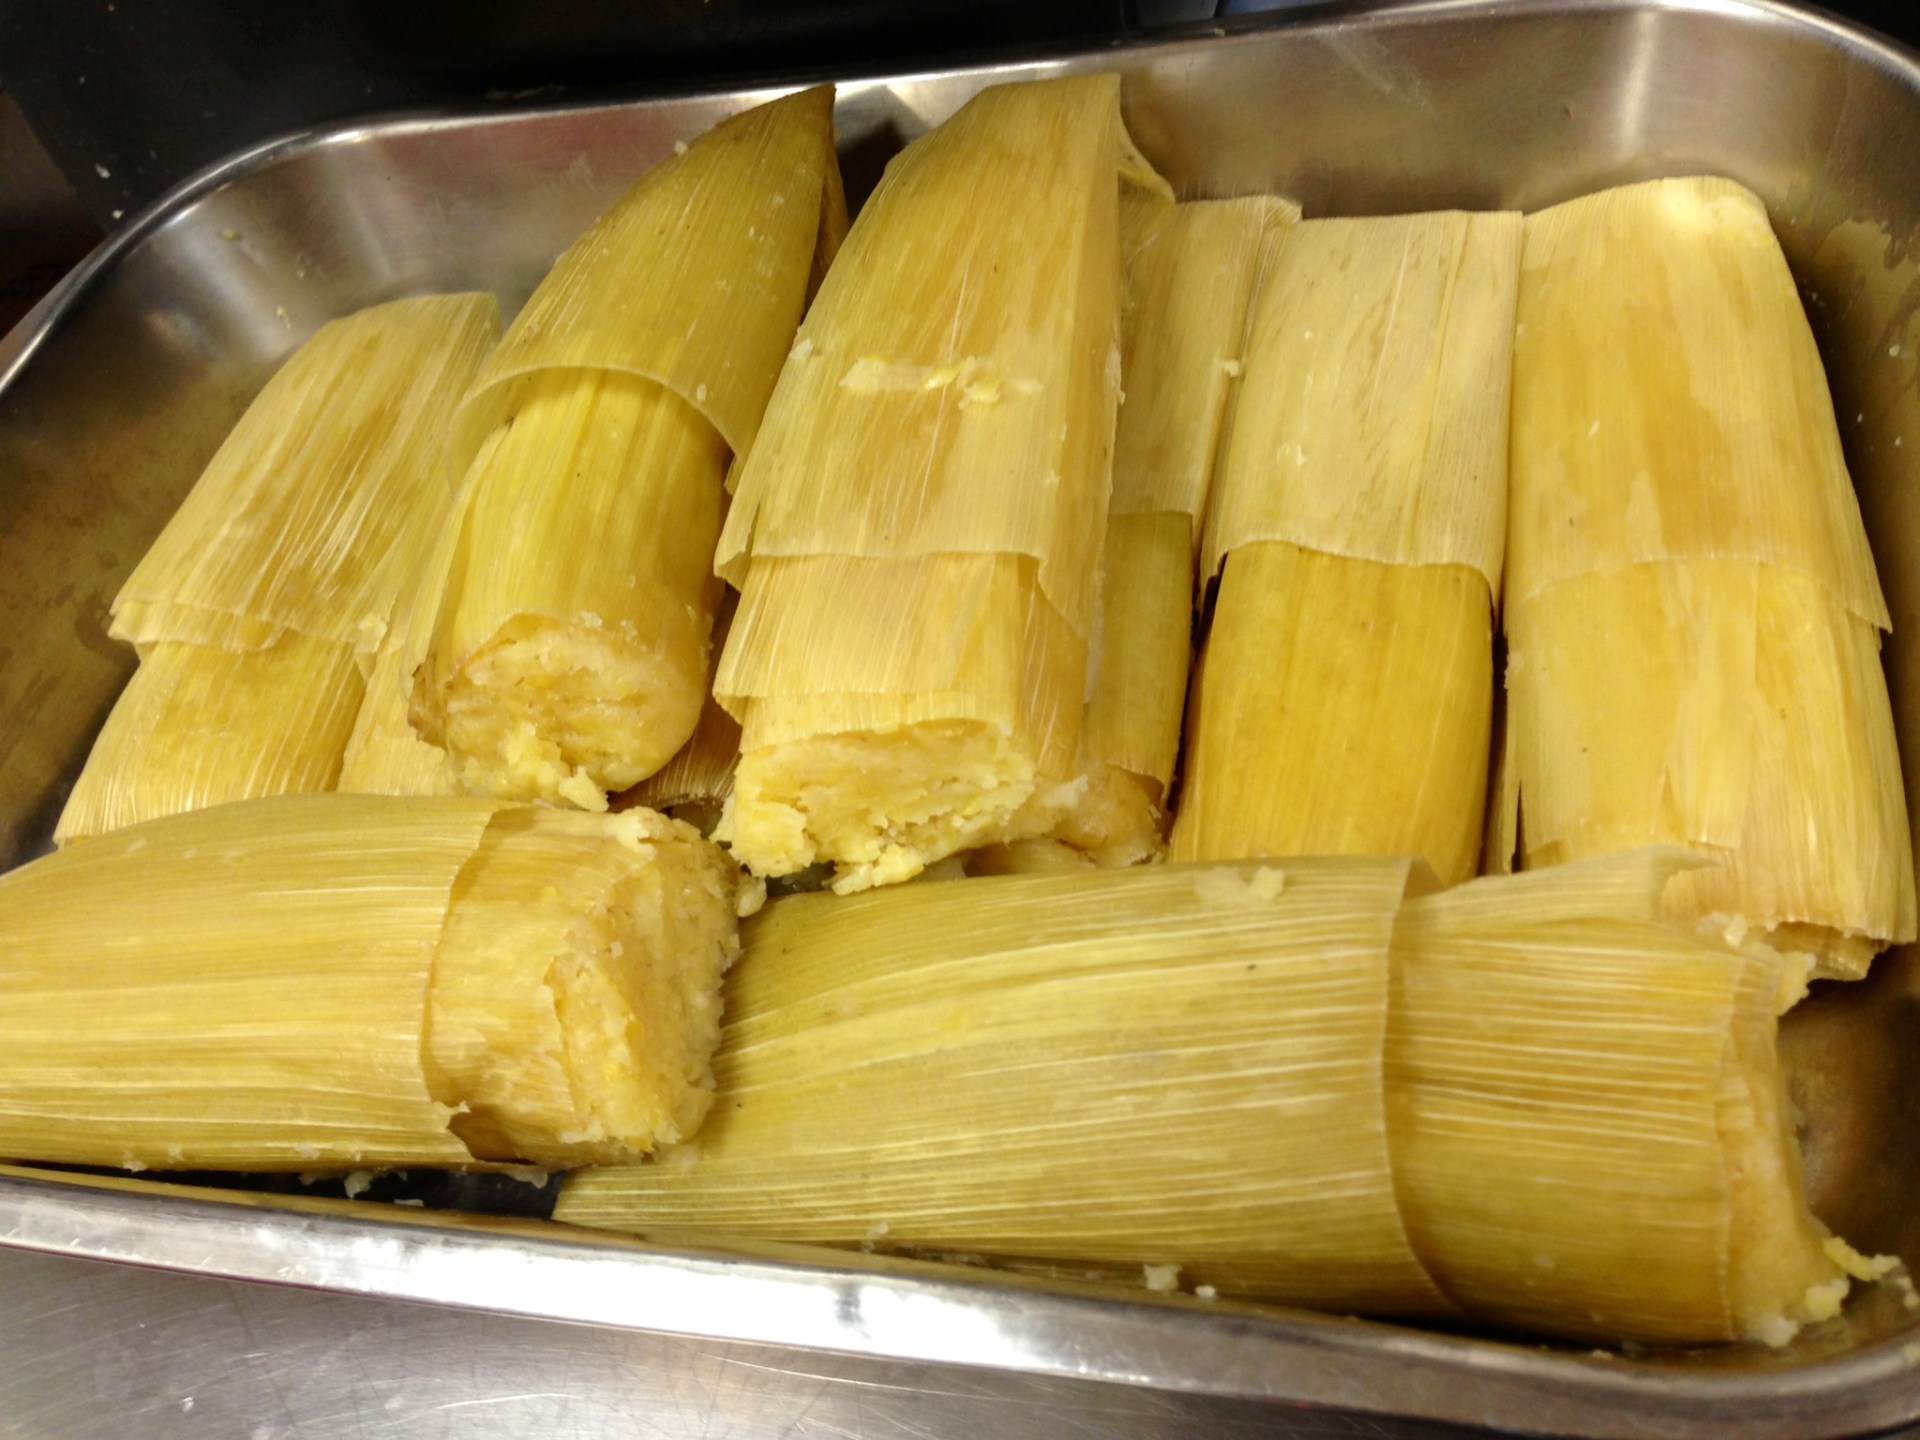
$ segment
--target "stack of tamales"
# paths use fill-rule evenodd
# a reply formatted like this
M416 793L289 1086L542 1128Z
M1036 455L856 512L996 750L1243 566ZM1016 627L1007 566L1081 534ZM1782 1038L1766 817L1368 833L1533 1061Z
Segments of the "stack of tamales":
M1073 1264L1165 1267L1202 1291L1401 1316L1462 1315L1590 1340L1777 1340L1836 1312L1852 1275L1875 1272L1806 1212L1773 1043L1784 959L1758 944L1742 949L1659 918L1661 890L1690 856L1649 851L1441 891L1414 862L1355 857L966 880L855 896L778 899L746 927L744 956L729 983L716 1106L698 1138L642 1165L580 1173L569 1181L556 1215L573 1223L638 1230L685 1229Z
M1256 296L1232 427L1209 514L1202 575L1224 571L1194 693L1180 811L1171 840L1174 859L1336 853L1419 853L1451 884L1477 870L1492 700L1492 627L1504 548L1508 399L1520 236L1518 215L1454 213L1311 221L1276 232Z
M1813 955L1819 974L1857 977L1883 946L1916 936L1912 849L1879 640L1889 620L1848 476L1820 359L1789 270L1758 198L1728 180L1682 178L1606 191L1528 217L1513 398L1513 489L1505 621L1509 650L1501 796L1490 833L1491 864L1540 866L1656 841L1678 842L1723 861L1676 883L1679 913L1735 929L1754 928L1781 948Z
M711 626L720 588L711 571L729 457L747 451L802 312L811 278L836 247L846 221L831 127L832 91L824 86L789 96L728 120L649 172L558 260L468 391L457 421L455 452L471 461L409 610L402 670L410 678L411 720L426 740L445 749L460 787L497 796L606 809L608 790L623 790L659 770L693 734L707 694Z
M1264 239L1277 227L1298 218L1297 209L1270 195L1159 207L1129 206L1122 232L1126 263L1122 329L1122 394L1114 446L1113 481L1105 544L1101 626L1093 684L1080 739L1080 764L1087 790L1054 830L1057 839L1103 864L1131 864L1162 849L1168 795L1178 754L1191 648L1194 559L1230 389L1240 370L1246 315ZM1023 846L1000 861L1018 869Z
M479 799L313 795L254 799L145 823L68 849L0 877L0 1155L133 1168L317 1169L523 1160L553 1167L626 1158L693 1133L710 1102L721 974L736 952L736 871L718 849L684 826L647 812L595 817Z
M269 380L114 601L112 634L137 646L142 661L107 721L62 816L56 837L64 843L156 817L243 797L327 790L334 785L365 688L358 649L386 620L407 573L410 535L437 523L451 493L440 450L453 408L498 332L498 309L490 295L467 294L400 300L322 326Z
M1118 371L1118 195L1121 176L1165 191L1131 149L1120 119L1118 78L1105 74L989 89L894 160L827 275L790 355L753 448L742 462L716 565L743 593L714 686L744 729L733 791L719 833L757 874L782 875L830 860L843 891L901 879L958 850L1045 831L1082 790L1073 784L1105 525Z

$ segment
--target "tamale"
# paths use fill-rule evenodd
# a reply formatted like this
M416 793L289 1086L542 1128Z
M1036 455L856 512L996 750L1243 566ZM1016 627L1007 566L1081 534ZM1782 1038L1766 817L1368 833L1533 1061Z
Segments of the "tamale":
M1182 799L1170 846L1175 859L1417 849L1450 884L1475 872L1485 801L1493 604L1500 590L1506 502L1507 405L1519 247L1518 215L1446 213L1372 219L1309 221L1274 232L1253 307L1243 376L1208 520L1202 576L1225 568L1190 714Z
M1917 933L1912 848L1878 638L1888 623L1811 331L1760 201L1730 181L1692 178L1631 186L1560 205L1528 219L1515 370L1511 555L1506 598L1508 723L1493 867L1545 865L1655 841L1685 844L1726 863L1677 882L1667 893L1678 914L1756 930L1781 948L1815 955L1820 975L1860 976L1877 950Z
M743 459L715 565L743 594L715 691L744 727L735 789L719 833L757 874L780 875L824 859L839 865L841 889L900 880L956 850L1044 832L1071 801L1106 506L1117 379L1119 177L1159 186L1123 138L1116 76L1093 76L989 89L896 159L854 226L802 327L752 450Z
M451 484L440 457L450 416L499 330L498 305L490 294L420 296L371 307L321 326L269 379L114 600L111 634L138 645L167 641L259 650L286 631L344 644L356 643L363 620L384 622L406 577L391 556L417 506L438 503Z
M1761 945L1739 949L1661 920L1662 891L1676 871L1700 862L1669 848L1602 857L1522 877L1483 880L1407 903L1397 929L1386 1064L1393 1155L1408 1227L1417 1251L1447 1294L1473 1316L1585 1340L1687 1343L1748 1338L1783 1344L1801 1324L1835 1315L1853 1276L1875 1272L1806 1210L1775 1047L1776 1016L1791 963Z
M827 860L836 864L835 888L844 892L908 879L933 860L985 844L1046 832L1081 793L1073 780L1074 744L1084 693L1085 645L1039 592L1036 563L1026 557L956 555L871 561L830 556L756 561L716 678L716 697L745 718L734 786L716 836L758 874L785 875Z
M740 748L740 726L709 692L692 736L661 769L634 788L612 799L611 808L618 810L637 805L678 815L709 833L733 787L733 775ZM724 641L731 628L737 597L727 588L716 611L712 663L716 670Z
M1133 863L1157 853L1164 844L1165 804L1177 759L1191 648L1193 564L1229 388L1240 371L1246 314L1263 240L1274 226L1298 218L1298 210L1274 196L1181 204L1162 214L1127 257L1122 321L1122 396L1115 439L1113 491L1105 545L1100 652L1080 743L1087 792L1055 830L1058 837L1109 864Z
M1421 854L1448 884L1474 875L1480 851L1494 682L1490 601L1484 578L1468 567L1392 565L1269 542L1243 545L1228 555L1189 732L1182 800L1170 845L1174 860L1266 855L1405 853Z
M365 689L355 650L385 624L416 556L407 539L444 508L450 488L439 455L455 404L498 328L497 304L489 294L420 297L374 307L325 325L270 378L114 602L113 634L136 641L142 659L101 733L55 831L61 843L186 809L257 796L329 789L337 778Z
M1409 861L1378 859L969 879L842 898L807 895L775 900L745 927L743 958L728 984L717 1103L699 1139L642 1165L580 1173L564 1189L555 1217L570 1223L627 1229L691 1228L726 1234L1095 1263L1178 1266L1183 1282L1302 1303L1417 1316L1448 1312L1407 1245L1387 1153L1381 1065L1393 917L1411 878Z
M650 171L559 259L477 378L462 406L455 448L472 463L427 575L438 604L421 607L410 626L411 718L425 738L448 749L465 789L603 810L607 791L627 788L659 769L692 735L703 702L716 583L710 574L729 457L747 450L799 320L816 260L836 244L845 218L832 143L832 89L821 86L732 117Z
M334 787L365 689L351 646L288 632L265 650L242 652L192 643L151 642L97 738L58 822L53 839L62 846L147 820L256 796L322 792Z
M0 876L0 1156L135 1168L314 1169L519 1160L554 1166L625 1157L691 1132L707 1104L720 975L735 949L735 871L719 851L681 825L639 810L617 818L505 809L493 801L312 795L252 800L134 826Z

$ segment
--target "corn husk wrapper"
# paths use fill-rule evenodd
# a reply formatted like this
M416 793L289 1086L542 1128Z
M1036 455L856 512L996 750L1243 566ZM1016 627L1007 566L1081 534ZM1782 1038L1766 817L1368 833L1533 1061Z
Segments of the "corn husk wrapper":
M723 1233L1058 1260L1179 1266L1183 1281L1303 1303L1414 1315L1447 1310L1411 1253L1400 1223L1386 1148L1380 1062L1392 917L1410 880L1407 861L1372 861L973 879L853 897L798 896L774 901L747 929L747 948L729 989L718 1102L697 1144L665 1152L658 1163L581 1174L564 1191L556 1217L571 1223L631 1229L694 1227Z
M1912 939L1915 927L1913 860L1877 630L1839 604L1829 590L1792 569L1750 563L1700 561L1645 565L1558 582L1518 603L1509 613L1509 792L1503 814L1524 804L1525 866L1535 867L1655 842L1682 843L1725 863L1677 877L1668 898L1680 916L1718 916L1820 958L1823 973L1858 977L1886 941Z
M1517 215L1455 213L1301 223L1272 233L1250 323L1245 366L1209 520L1202 576L1225 567L1189 722L1184 786L1171 854L1187 861L1304 853L1421 853L1449 884L1475 873L1483 823L1492 690L1491 632L1504 532L1508 384L1520 241Z
M371 307L322 326L268 381L115 599L111 634L139 646L171 640L247 651L263 648L286 631L348 645L358 642L363 621L385 621L406 575L393 553L418 506L436 504L453 483L443 464L442 447L455 405L499 331L498 306L490 294L422 296Z
M1124 160L1139 168L1119 117L1119 77L1100 74L987 89L895 160L860 215L808 313L753 447L733 477L735 497L715 560L719 573L745 592L749 559L832 554L877 559L945 554L1026 555L1038 562L1041 591L1079 635L1091 633L1097 604L1098 540L1105 520L1117 379L1117 182Z
M54 839L63 845L152 819L257 796L323 792L334 787L365 688L351 646L287 632L272 646L256 652L233 652L214 646L166 642L151 643L102 729L59 819Z
M0 1154L45 1161L148 1167L291 1170L524 1160L553 1166L640 1153L658 1137L684 1135L699 1111L719 975L733 943L733 868L687 829L643 812L608 818L508 810L485 800L311 795L246 801L131 827L0 876L0 964L8 1000L0 1025ZM568 1087L551 1083L563 1055Z
M1272 195L1190 202L1173 207L1128 256L1123 315L1122 400L1115 437L1111 510L1118 515L1181 512L1192 519L1194 545L1200 539L1229 390L1242 370L1247 315L1265 239L1299 219L1299 207Z
M1806 1210L1774 1042L1786 963L1769 949L1712 943L1660 919L1664 884L1693 860L1682 852L1654 850L1603 858L1522 877L1484 880L1406 904L1395 940L1395 990L1386 1051L1395 1168L1414 1245L1448 1295L1477 1317L1584 1340L1689 1343L1742 1339L1784 1343L1800 1325L1836 1314L1851 1272L1872 1272Z
M784 875L826 860L836 864L836 889L848 891L910 878L934 860L987 843L1046 832L1078 794L1072 783L1086 666L1084 643L1040 595L1035 562L1021 557L960 555L880 561L822 557L756 562L714 684L717 697L742 718L741 755L719 836L756 874Z
M461 443L468 457L513 407L506 392L516 378L556 367L609 370L654 381L677 394L709 422L734 454L744 453L754 438L817 273L823 275L846 230L845 198L833 150L833 87L817 86L732 116L652 168L560 257L494 351L462 404Z
M1507 600L1509 716L1491 866L1550 864L1657 840L1684 844L1727 863L1671 887L1676 913L1758 931L1781 948L1815 955L1820 975L1859 976L1878 949L1916 934L1911 843L1877 635L1887 616L1845 470L1824 377L1792 281L1757 198L1727 181L1679 179L1603 192L1529 218L1516 364L1512 562Z
M709 640L718 588L710 573L729 456L750 445L822 253L836 245L845 216L832 145L830 88L791 95L725 122L649 173L563 256L511 329L463 405L460 442L474 460L428 573L439 604L415 617L408 643L414 725L452 756L465 789L604 810L608 791L628 788L660 769L692 736L705 698Z
M1528 216L1514 369L1511 604L1558 580L1662 560L1729 560L1778 564L1826 585L1852 613L1884 630L1890 623L1844 460L1825 374L1791 274L1759 198L1733 181L1685 177L1602 191Z
M1491 615L1483 579L1468 567L1389 565L1258 542L1229 555L1189 726L1187 768L1170 850L1176 861L1263 855L1405 853L1422 854L1447 884L1474 875L1480 851L1493 691Z
M1248 325L1242 384L1208 517L1201 573L1211 578L1232 550L1251 541L1274 541L1380 563L1471 566L1499 595L1506 520L1507 419L1520 245L1518 214L1443 212L1409 216L1309 221L1273 230Z

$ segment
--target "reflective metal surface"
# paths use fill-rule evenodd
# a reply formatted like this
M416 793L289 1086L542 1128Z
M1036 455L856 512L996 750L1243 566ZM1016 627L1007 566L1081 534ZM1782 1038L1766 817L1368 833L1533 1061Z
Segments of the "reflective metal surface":
M390 1414L497 1433L650 1423L665 1433L808 1433L1021 1433L1421 1434L1415 1419L1564 1434L1812 1437L1860 1433L1920 1419L1920 1318L1879 1292L1787 1350L1608 1357L1247 1307L1213 1306L817 1251L729 1253L373 1206L191 1192L0 1172L0 1433L82 1435L101 1417L183 1428L194 1375L222 1367L268 1434L301 1433L301 1406L333 1396L313 1433L379 1432ZM843 159L856 198L897 148L992 80L1106 66L1123 72L1133 133L1185 195L1282 188L1316 214L1500 205L1533 208L1613 181L1702 170L1732 174L1767 198L1816 320L1896 625L1887 655L1906 755L1920 749L1920 64L1864 35L1792 7L1739 0L1525 0L1366 9L1014 67L854 81L841 89ZM119 234L0 344L0 866L34 854L132 658L104 637L106 601L274 362L327 317L407 291L482 285L516 304L560 249L647 164L762 91L535 113L395 120L288 140L201 177ZM1826 988L1793 1015L1785 1041L1816 1208L1861 1245L1920 1259L1920 961L1887 956L1866 984ZM57 1373L93 1403L84 1422L46 1391ZM1301 1415L1298 1403L1406 1420ZM722 1390L752 1396L739 1412L714 1409ZM190 1273L100 1269L105 1259ZM226 1285L236 1278L336 1292Z

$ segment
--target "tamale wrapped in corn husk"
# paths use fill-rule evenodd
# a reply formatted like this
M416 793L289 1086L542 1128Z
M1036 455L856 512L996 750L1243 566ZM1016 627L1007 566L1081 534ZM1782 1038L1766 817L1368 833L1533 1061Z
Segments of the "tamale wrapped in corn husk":
M385 622L407 575L393 553L418 505L439 503L451 484L442 456L449 418L498 332L498 306L490 294L466 293L409 298L371 307L321 326L269 379L114 600L111 634L136 645L173 640L247 651L262 648L286 631L345 644L357 643L364 621Z
M1225 568L1189 718L1184 786L1170 851L1181 860L1303 853L1420 852L1449 884L1475 873L1482 829L1492 692L1491 625L1500 584L1506 501L1507 400L1519 253L1518 215L1446 213L1372 219L1309 221L1274 233L1249 324L1245 369L1208 521L1202 575Z
M741 731L738 723L709 692L692 736L658 772L610 802L616 811L636 805L677 814L709 833L733 787L733 775L739 752ZM730 633L737 597L727 588L716 613L712 661L716 668L726 636Z
M259 796L323 792L334 788L365 690L352 646L290 632L264 650L235 652L216 646L174 642L151 642L97 738L55 829L55 842L64 845L153 818Z
M1836 1314L1849 1281L1883 1272L1838 1241L1807 1211L1775 1047L1776 1015L1804 968L1757 944L1739 949L1661 919L1663 887L1698 860L1668 848L1619 854L1519 877L1483 880L1407 903L1397 928L1387 1067L1393 1155L1407 1222L1417 1251L1447 1294L1473 1316L1585 1340L1690 1343L1747 1338L1783 1344L1800 1325Z
M691 1133L708 1103L720 975L735 951L735 872L722 853L682 825L640 810L614 818L508 808L489 800L312 795L253 800L146 823L58 853L0 878L0 1156L138 1168L313 1169L522 1160L552 1166L616 1159Z
M832 860L843 890L902 879L956 850L1045 832L1070 802L1105 521L1118 376L1118 182L1165 188L1135 155L1120 122L1117 77L1095 75L987 90L896 159L861 214L802 327L752 450L743 460L715 565L743 594L716 682L716 695L743 724L741 757L721 835L757 874L776 875Z
M1743 949L1662 916L1662 888L1695 858L1668 848L1439 890L1415 862L1348 857L978 879L857 896L776 899L744 932L744 957L729 981L715 1108L703 1134L646 1162L572 1176L555 1214L572 1223L645 1231L676 1230L1081 1264L1176 1266L1182 1283L1240 1295L1379 1314L1447 1314L1593 1342L1778 1342L1837 1311L1850 1281L1887 1273L1828 1233L1806 1208L1775 1048L1775 1020L1806 968L1758 944ZM1392 915L1384 969L1377 927Z
M1151 230L1130 249L1125 274L1122 334L1122 396L1115 439L1113 491L1106 540L1100 654L1080 743L1087 792L1055 830L1056 835L1107 864L1133 863L1156 854L1164 845L1165 803L1177 760L1191 649L1193 565L1229 389L1239 372L1247 308L1264 239L1273 227L1298 219L1298 209L1271 195L1189 203L1154 216Z
M1175 860L1222 856L1406 851L1421 854L1449 884L1474 875L1480 854L1494 680L1490 598L1483 578L1465 566L1394 566L1269 541L1241 546L1228 556L1190 727L1182 800L1170 847Z
M55 837L63 843L152 818L229 800L330 789L337 781L365 688L358 650L377 643L418 560L421 536L445 509L451 489L441 454L455 406L498 329L498 306L489 294L412 298L374 307L325 325L269 380L116 599L113 633L137 643L142 663L113 710L62 815Z
M457 447L472 460L426 582L439 598L411 622L412 719L427 740L446 747L467 790L604 809L607 791L628 788L661 768L694 732L706 693L709 639L719 587L711 573L729 457L748 448L800 317L815 264L837 244L845 216L833 148L830 87L793 94L724 122L649 172L555 264L476 381L462 407Z
M728 986L717 1103L699 1139L644 1165L583 1172L567 1185L555 1216L570 1223L629 1229L692 1228L730 1234L1079 1262L1178 1266L1183 1282L1302 1303L1412 1315L1449 1311L1411 1252L1401 1224L1386 1143L1381 1058L1393 918L1410 880L1409 861L1379 859L969 879L842 898L806 895L775 900L745 928L745 953Z
M928 863L961 850L1047 831L1081 791L1070 780L1084 691L1085 645L1039 592L1036 563L1026 557L961 555L875 560L826 556L756 561L723 656L715 694L743 717L740 761L717 836L757 873L782 876L831 860L842 892L909 879ZM875 625L875 616L909 616L914 625Z
M1692 178L1625 187L1561 205L1528 218L1514 387L1512 536L1506 600L1508 714L1498 810L1490 827L1491 867L1544 865L1654 842L1684 844L1727 863L1678 880L1667 895L1679 914L1755 929L1784 949L1814 954L1821 975L1859 976L1879 948L1916 936L1912 847L1878 637L1888 624L1813 337L1761 202L1731 181Z

